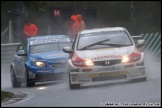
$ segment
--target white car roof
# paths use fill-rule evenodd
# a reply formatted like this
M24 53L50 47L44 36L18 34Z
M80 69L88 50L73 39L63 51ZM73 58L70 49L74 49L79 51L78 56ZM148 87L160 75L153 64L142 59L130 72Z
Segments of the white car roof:
M81 31L80 35L81 34L90 33L104 31L122 31L126 29L123 27L106 27L104 28L98 28L86 30Z

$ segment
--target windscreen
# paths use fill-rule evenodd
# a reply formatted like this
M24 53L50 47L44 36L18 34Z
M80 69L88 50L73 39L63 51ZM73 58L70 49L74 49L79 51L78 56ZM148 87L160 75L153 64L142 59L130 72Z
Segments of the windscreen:
M33 54L46 52L57 51L62 51L65 46L70 46L71 48L72 44L71 42L58 42L56 43L47 43L35 45L30 45L30 54Z
M95 45L92 47L93 49L98 48L113 47L115 47L107 44L115 44L120 45L120 44L124 46L129 46L133 45L133 44L130 38L126 32L124 31L104 31L102 32L95 32L91 33L81 34L80 35L78 42L77 48L78 50L90 45L96 43L100 41L107 40L107 41L102 42L102 44L104 43L105 45Z

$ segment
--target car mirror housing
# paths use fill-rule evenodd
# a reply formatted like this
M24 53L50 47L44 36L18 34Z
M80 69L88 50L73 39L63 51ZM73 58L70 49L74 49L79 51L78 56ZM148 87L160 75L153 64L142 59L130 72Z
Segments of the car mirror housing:
M64 47L63 50L65 53L72 53L73 51L72 52L71 47L67 46L68 47Z
M136 47L138 48L144 45L145 45L145 40L141 39L137 41Z
M26 56L27 55L24 50L21 50L17 52L17 55L20 56Z

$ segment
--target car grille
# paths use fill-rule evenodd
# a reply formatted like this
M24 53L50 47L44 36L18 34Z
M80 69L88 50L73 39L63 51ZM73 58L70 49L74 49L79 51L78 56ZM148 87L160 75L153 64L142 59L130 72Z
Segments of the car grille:
M59 63L57 64L50 64L50 67L54 69L55 68L67 68L68 64L67 66L67 63Z
M109 66L117 64L120 64L121 63L121 59L117 59L115 60L111 60L99 61L95 61L93 62L95 66Z
M58 73L60 74L56 73L58 74L54 73L56 74L36 74L35 79L32 79L37 82L42 81L48 81L61 80L65 74L63 73Z

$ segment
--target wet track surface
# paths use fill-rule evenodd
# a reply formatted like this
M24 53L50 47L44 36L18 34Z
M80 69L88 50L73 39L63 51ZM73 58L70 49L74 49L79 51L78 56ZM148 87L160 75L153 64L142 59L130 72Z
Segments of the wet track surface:
M66 78L62 81L52 82L38 83L33 87L27 88L23 86L20 88L13 88L11 87L9 70L9 64L1 64L1 90L15 92L22 92L27 94L28 95L21 100L15 103L9 104L3 106L14 107L47 107L53 107L62 106L66 107L71 106L88 106L86 107L95 106L100 106L109 105L106 103L112 103L114 102L119 105L128 104L133 104L137 105L141 103L146 103L145 105L153 104L154 106L157 102L161 107L161 61L152 60L149 56L146 60L146 68L148 77L146 82L134 82L124 81L108 82L110 81L96 83L92 83L81 85L81 89L74 90L70 90L68 84L68 78Z

